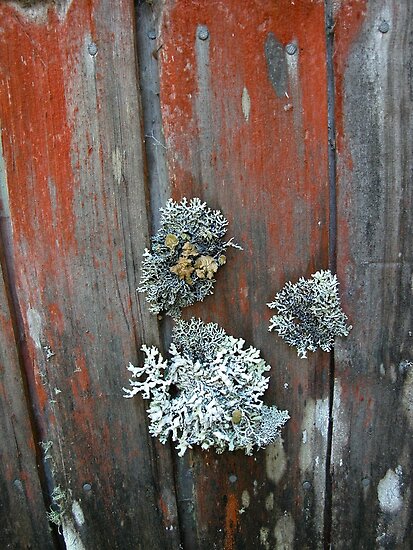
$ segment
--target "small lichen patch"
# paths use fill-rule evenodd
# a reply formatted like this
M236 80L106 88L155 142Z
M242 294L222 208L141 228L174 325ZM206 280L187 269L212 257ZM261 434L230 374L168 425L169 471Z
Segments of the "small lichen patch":
M170 199L161 211L160 227L156 235L152 237L150 250L144 249L140 285L137 291L146 293L146 300L150 305L150 312L157 314L165 313L174 317L179 317L181 309L202 300L208 295L213 293L214 278L219 269L226 261L225 251L230 247L241 248L230 240L224 241L228 223L220 211L211 209L197 197L189 201L185 197L179 204Z
M272 492L270 492L267 496L265 500L265 507L267 511L272 511L274 507L274 493Z
M297 348L297 352L300 357L306 358L307 351L316 351L319 347L325 351L331 351L336 336L347 336L352 327L347 325L347 317L341 308L339 295L337 277L328 270L322 270L313 274L310 279L300 278L298 282L294 284L287 282L283 289L277 293L273 302L266 304L272 309L277 309L277 314L270 319L269 331L275 330L288 344Z
M128 366L133 377L130 381L131 389L123 388L128 398L142 392L143 399L151 399L148 411L150 433L165 444L170 434L181 456L194 445L200 445L203 450L213 447L218 451L244 449L247 454L251 454L254 447L265 447L277 439L281 428L289 418L288 411L281 411L274 407L263 404L262 397L270 380L263 374L271 368L260 356L260 351L252 347L245 347L245 341L228 335L215 323L204 324L201 320L192 318L189 322L178 320L173 330L169 361L164 359L156 347L141 346L146 356L143 367Z
M267 550L269 550L270 546L269 539L270 529L267 527L262 526L260 530L260 542L263 547Z
M246 490L245 489L242 493L241 498L242 505L246 510L250 505L250 496L248 491Z
M394 513L400 510L403 504L403 499L401 493L401 479L402 471L401 466L397 466L396 471L388 469L384 478L380 480L377 489L379 504L382 511L389 513Z
M285 451L283 447L283 442L281 438L277 438L279 439L276 441L266 449L265 454L266 473L268 478L276 484L278 484L282 478L286 471L287 467L287 459Z
M294 546L295 528L294 521L290 513L286 512L285 514L278 519L274 529L274 536L276 540L276 550L293 550Z

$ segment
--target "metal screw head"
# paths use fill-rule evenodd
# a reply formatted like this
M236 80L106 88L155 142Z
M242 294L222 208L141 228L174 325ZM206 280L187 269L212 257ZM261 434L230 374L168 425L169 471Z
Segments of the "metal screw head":
M150 40L155 40L156 38L156 33L154 29L152 29L148 31L147 35Z
M95 56L97 54L98 50L97 45L93 42L88 45L88 52L91 56Z
M235 483L237 480L237 476L235 474L231 474L229 477L229 481L232 483Z
M204 27L200 27L198 31L198 38L203 41L207 40L209 37L209 32L207 28L208 27L202 26Z
M370 479L368 478L363 478L361 484L362 482L363 487L368 487L370 484Z
M378 30L382 33L386 33L389 31L390 27L389 23L388 22L383 20L380 24L378 28Z
M90 483L86 483L83 485L83 489L85 492L89 492L92 488Z
M311 483L308 481L304 481L303 483L303 487L306 491L307 490L311 488Z
M290 43L286 45L285 49L288 55L293 55L296 53L297 49L297 48L296 44L292 43Z

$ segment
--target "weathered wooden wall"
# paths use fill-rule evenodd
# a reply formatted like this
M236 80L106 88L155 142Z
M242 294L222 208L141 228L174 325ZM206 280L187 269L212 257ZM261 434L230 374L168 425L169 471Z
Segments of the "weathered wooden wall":
M411 548L413 544L411 485L413 385L412 265L413 13L409 0L294 0L149 0L0 2L1 251L0 304L0 459L0 545L5 548L129 549L321 549ZM158 222L158 209L169 197L198 196L222 210L230 222L229 232L245 250L233 251L216 284L215 294L185 313L221 323L229 332L257 346L273 367L268 402L290 410L291 418L277 443L249 458L240 453L189 452L180 459L172 447L160 445L148 435L144 402L123 400L121 387L127 383L126 363L138 360L139 344L169 342L171 323L149 316L143 297L136 294L141 254ZM304 360L266 329L271 312L264 306L284 283L323 268L337 268L344 306L354 327L349 337L338 342L334 354L317 352ZM48 524L46 513L58 488L64 495L62 528Z

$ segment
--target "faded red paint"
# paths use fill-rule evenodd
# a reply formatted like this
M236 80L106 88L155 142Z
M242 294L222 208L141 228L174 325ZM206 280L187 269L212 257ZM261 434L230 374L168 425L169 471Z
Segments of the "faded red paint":
M225 528L225 535L224 550L235 550L235 534L237 530L237 516L239 507L237 498L235 494L231 493L228 496L228 500L226 505Z
M367 12L367 0L345 0L340 6L335 16L334 41L335 97L335 114L336 136L336 144L339 155L345 154L344 132L344 86L347 63L350 50L354 44L360 31ZM351 158L347 157L346 161L351 169Z

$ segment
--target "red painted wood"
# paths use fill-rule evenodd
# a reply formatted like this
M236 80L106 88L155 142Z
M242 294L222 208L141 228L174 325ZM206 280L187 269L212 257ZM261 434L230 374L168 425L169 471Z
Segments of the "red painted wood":
M55 485L66 494L62 530L66 543L75 537L79 548L178 548L179 540L169 449L153 443L147 432L144 404L122 399L122 386L128 383L127 362L136 360L141 340L158 339L156 321L150 318L136 297L139 261L148 236L139 97L135 70L134 5L130 0L113 3L80 0L53 5L42 1L27 9L14 2L0 4L0 100L2 136L12 228L12 242L8 243L15 273L16 292L27 345L25 371L41 438L52 444L46 462Z
M327 98L324 6L322 2L250 0L243 2L214 0L209 2L194 1L166 2L162 14L161 32L158 41L161 82L160 93L171 193L174 198L198 196L222 210L230 222L228 235L235 237L245 250L231 252L226 266L219 274L214 295L185 313L222 324L229 333L243 338L261 349L266 359L273 367L268 402L290 410L292 417L283 433L283 440L252 458L237 453L220 456L196 451L177 461L180 508L187 548L216 548L291 547L298 540L300 549L322 547L328 410L329 356L320 352L313 355L306 361L297 359L296 352L267 331L270 310L265 306L285 282L327 267L328 204L327 157ZM283 49L288 42L297 42L298 52L291 57ZM201 41L197 34L199 25L207 26L210 38ZM265 54L267 40L273 41L270 49L270 71ZM306 480L310 489L302 488Z
M343 304L353 326L350 337L337 345L334 388L332 460L333 502L332 541L336 548L410 548L412 539L411 517L412 421L412 363L413 358L412 281L412 217L413 207L411 162L413 102L411 90L413 16L411 3L380 1L343 1L335 14L335 52L338 179L338 273L342 284ZM383 20L388 23L388 33L380 30Z

